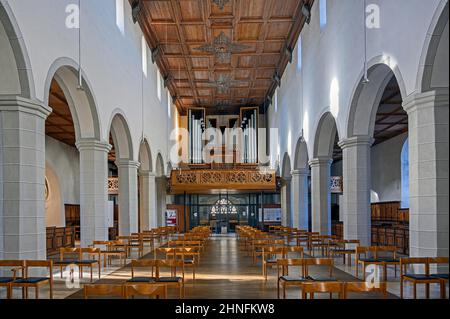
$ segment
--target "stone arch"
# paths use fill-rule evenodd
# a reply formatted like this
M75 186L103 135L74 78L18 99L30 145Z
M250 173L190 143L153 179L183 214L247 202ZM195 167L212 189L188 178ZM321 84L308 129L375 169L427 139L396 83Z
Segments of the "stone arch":
M401 72L398 67L389 62L388 57L378 57L371 60L368 73L369 83L363 83L363 77L361 73L353 93L350 107L347 118L347 122L346 137L361 136L372 136L375 128L375 120L379 105L387 85L394 76L399 86L402 99L406 97L406 90Z
M0 46L1 50L0 57L0 70L3 70L0 74L0 95L19 95L26 98L34 98L35 92L31 65L23 38L17 22L8 3L1 0L0 5Z
M45 87L44 103L48 106L50 87L54 79L62 89L69 106L74 123L76 139L78 141L89 138L92 139L101 140L101 127L94 96L91 89L91 86L87 80L87 76L82 73L83 81L83 90L78 89L78 66L76 62L69 58L58 58L50 67L46 78Z
M306 141L302 138L300 138L297 143L295 153L294 165L293 169L296 170L303 169L307 169L309 166L308 161L309 163L308 147Z
M139 156L140 170L142 171L151 172L153 171L152 156L151 149L149 144L147 138L144 138L141 142L139 152Z
M134 159L132 139L128 123L124 115L120 110L116 110L113 114L114 114L110 123L110 133L112 137L116 151L116 161L124 160L128 160L132 161Z
M156 160L155 167L155 173L157 177L161 177L165 175L165 166L163 156L160 154L162 153L158 153Z
M449 4L447 0L441 0L435 13L427 35L422 53L417 81L417 90L422 93L436 89L443 88L448 88L449 84L449 74L448 76L449 63Z
M317 126L315 135L314 144L313 154L314 158L332 158L334 145L337 132L337 127L336 122L331 112L326 112L321 117Z

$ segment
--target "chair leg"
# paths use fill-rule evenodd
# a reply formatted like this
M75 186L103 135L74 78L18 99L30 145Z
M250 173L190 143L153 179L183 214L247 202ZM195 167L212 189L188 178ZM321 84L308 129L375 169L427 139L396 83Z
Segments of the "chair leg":
M404 289L403 282L403 278L401 278L400 283L400 289L401 299L404 299Z
M429 299L430 297L430 285L428 282L426 285L426 299Z
M50 283L50 299L53 299L53 285L54 284Z
M414 284L413 291L413 298L416 299L417 299L417 286L416 282L414 282L413 286Z
M35 299L39 299L39 289L37 285L36 287L35 290L36 288L35 295Z
M441 280L440 287L440 291L441 299L446 299L446 288L445 281L443 280Z

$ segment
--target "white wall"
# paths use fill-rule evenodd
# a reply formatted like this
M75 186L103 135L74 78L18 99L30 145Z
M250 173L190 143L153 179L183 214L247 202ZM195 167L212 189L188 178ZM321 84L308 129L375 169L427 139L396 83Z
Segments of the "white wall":
M79 154L77 149L52 138L46 135L46 176L50 184L50 197L46 204L47 226L56 226L60 227L65 226L65 219L64 204L80 205Z
M401 154L404 143L408 137L407 133L405 133L375 146L371 150L371 166L372 190L378 194L379 202L401 201L402 194L401 193Z
M328 23L324 29L320 31L318 1L313 5L311 24L305 26L302 32L302 68L298 70L296 51L292 63L288 65L278 90L278 112L273 104L269 109L269 122L271 126L279 128L280 151L272 156L273 165L278 157L278 153L282 156L286 152L294 159L295 146L303 129L309 152L309 159L313 158L314 137L319 120L325 112L331 111L336 120L340 139L347 138L347 125L350 106L354 92L362 79L364 59L363 16L363 0L351 0L335 1L329 0L327 9ZM421 80L418 81L427 35L441 0L422 1L418 0L374 0L369 2L380 6L381 22L381 29L368 29L368 54L369 66L382 61L402 76L398 80L403 94L407 96L419 90Z
M82 1L81 17L82 51L82 68L94 96L100 121L102 139L108 142L109 126L114 114L120 110L127 120L131 132L135 159L137 160L142 133L141 88L142 71L141 46L142 33L138 25L133 24L131 18L131 9L129 3L125 0L125 26L123 35L116 24L116 0L103 0L101 1ZM66 28L65 21L67 16L66 7L77 2L72 0L15 0L11 1L1 0L4 5L11 8L22 34L29 58L34 82L36 99L44 102L46 94L46 79L53 63L62 58L78 61L78 30ZM151 62L151 53L148 49L148 75L144 80L144 100L145 106L144 117L145 135L149 141L154 163L159 152L166 159L168 126L167 93L162 92L162 101L157 100L156 67Z

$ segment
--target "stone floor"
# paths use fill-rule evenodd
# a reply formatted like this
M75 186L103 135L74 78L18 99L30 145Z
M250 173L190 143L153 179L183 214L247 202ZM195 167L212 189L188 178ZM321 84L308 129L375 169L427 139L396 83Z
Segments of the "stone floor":
M276 278L277 272L275 268L269 272L269 278L267 282L264 280L260 263L254 266L250 257L241 249L234 235L222 235L212 237L202 257L200 266L196 272L196 281L192 280L192 268L186 268L186 299L277 299L277 291ZM132 276L129 266L121 267L117 265L102 270L102 279L95 282L100 283L123 283ZM55 270L55 277L54 298L60 299L65 298L83 298L82 290L75 287L71 289L67 288L65 280L60 278L60 272ZM352 267L342 264L342 259L336 259L336 265L333 276L342 281L359 281L354 276L355 272L354 261ZM396 299L400 295L398 278L394 278L394 270L389 270L388 298ZM287 299L300 299L300 290L294 287L288 289ZM431 298L439 298L439 286L431 286ZM325 274L326 269L312 268L310 274L315 275ZM354 295L349 298L381 298L381 296L373 295ZM89 283L89 274L86 270L80 284L81 289L84 283ZM48 298L48 288L42 287L40 291L40 298ZM178 289L169 289L169 298L178 298ZM412 287L406 287L404 296L412 298ZM424 287L419 285L418 292L419 298L424 298ZM153 253L147 250L145 258L153 258ZM5 298L5 290L0 288L0 298ZM14 298L20 298L21 294L18 289L14 294ZM30 298L34 298L34 292L30 290ZM325 298L329 296L318 296Z

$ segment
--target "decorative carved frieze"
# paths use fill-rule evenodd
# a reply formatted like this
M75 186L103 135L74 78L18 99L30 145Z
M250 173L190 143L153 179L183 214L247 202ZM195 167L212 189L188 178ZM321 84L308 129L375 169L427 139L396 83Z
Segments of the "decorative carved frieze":
M228 170L178 170L172 171L170 186L171 191L175 193L179 192L200 191L210 191L214 189L256 190L276 190L276 176L275 171L270 171L248 170L243 169L241 170L232 169Z
M113 195L114 195L118 194L119 190L119 178L117 177L109 177L108 180L108 194Z

